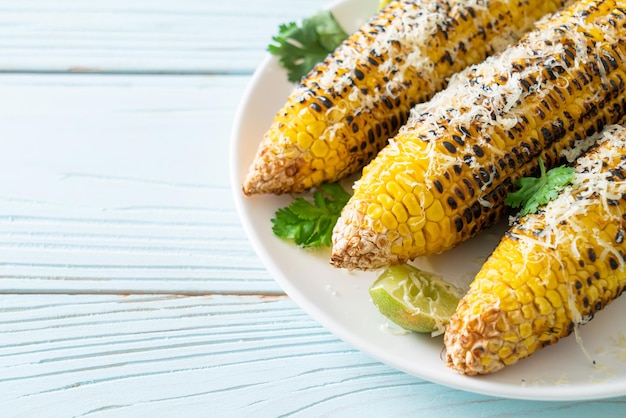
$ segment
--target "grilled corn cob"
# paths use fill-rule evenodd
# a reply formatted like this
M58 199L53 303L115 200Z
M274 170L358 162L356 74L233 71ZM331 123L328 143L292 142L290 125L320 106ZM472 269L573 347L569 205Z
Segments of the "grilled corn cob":
M469 65L478 62L516 40L542 16L555 11L569 0L400 0L391 3L348 39L322 63L318 64L292 92L283 108L279 111L261 143L243 186L243 194L299 192L325 182L334 182L359 169L373 158L406 120L412 106L429 98L445 85L448 77Z
M625 242L626 222L623 216L626 210L626 130L620 126L611 126L606 129L598 146L579 159L572 186L563 191L559 197L537 214L525 216L509 230L478 273L452 318L445 334L447 364L461 373L471 375L494 372L532 354L537 349L554 343L573 332L578 325L591 319L594 314L616 298L626 289Z
M542 158L548 169L566 160L571 161L591 144L587 137L607 124L619 122L626 111L626 101L623 94L626 88L626 2L613 0L599 1L583 0L559 13L504 52L462 72L441 92L430 101L414 108L410 120L369 165L364 168L362 178L355 183L355 191L334 228L331 262L336 267L374 269L447 250L468 239L495 222L505 210L504 199L519 177L538 173L538 157Z

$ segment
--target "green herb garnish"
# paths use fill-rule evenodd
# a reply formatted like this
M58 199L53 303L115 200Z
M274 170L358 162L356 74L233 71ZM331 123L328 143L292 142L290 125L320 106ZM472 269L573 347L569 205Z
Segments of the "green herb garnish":
M509 193L504 202L505 204L514 208L522 207L519 215L523 216L529 213L536 213L539 207L546 204L557 197L562 188L571 183L574 176L574 170L572 167L562 166L554 168L546 172L543 160L539 157L540 177L525 177L518 179L515 183L519 190Z
M277 210L275 216L272 220L273 225L272 230L277 237L293 240L298 245L305 247L330 247L333 228L339 217L342 209L350 198L350 194L346 192L344 188L338 184L323 184L313 194L311 201L301 197L295 199L289 206Z
M311 17L304 19L300 25L294 22L280 25L279 34L271 38L275 43L268 45L268 51L279 58L280 65L287 70L289 82L297 82L304 76L318 63L324 60L328 54L336 49L348 36L338 23L330 11L323 10Z

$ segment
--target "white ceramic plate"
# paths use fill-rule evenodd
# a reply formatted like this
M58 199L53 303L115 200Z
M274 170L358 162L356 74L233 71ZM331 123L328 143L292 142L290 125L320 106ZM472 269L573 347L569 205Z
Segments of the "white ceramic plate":
M395 333L368 298L368 287L375 278L375 273L352 273L332 268L328 262L328 252L314 253L296 247L273 236L270 220L278 208L291 203L290 196L255 196L245 199L240 192L240 186L256 151L259 142L278 109L283 105L292 87L286 80L286 74L272 57L268 57L256 72L242 101L234 125L231 148L231 177L236 205L245 229L257 253L277 282L292 299L313 318L333 333L358 349L387 364L420 378L458 389L501 397L538 400L576 400L612 397L626 394L626 320L626 300L622 299L608 307L580 330L584 347L596 363L592 365L573 336L538 352L515 365L489 376L465 377L447 368L441 359L442 337L432 338L426 335ZM415 264L466 285L479 267L481 261L497 243L504 227L497 227L444 255L418 260ZM354 30L375 11L378 0L343 0L330 7L345 29Z

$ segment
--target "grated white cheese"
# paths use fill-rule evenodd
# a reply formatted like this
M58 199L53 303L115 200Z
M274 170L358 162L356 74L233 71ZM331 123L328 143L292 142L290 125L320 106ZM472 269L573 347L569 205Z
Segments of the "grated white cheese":
M607 224L613 223L618 225L624 223L623 214L618 206L612 205L610 201L621 199L626 193L626 181L615 177L610 168L626 171L626 161L621 158L623 153L622 149L626 148L626 129L620 126L614 125L606 128L593 151L586 154L578 159L572 184L563 191L557 198L546 205L538 215L524 218L511 234L513 238L518 240L519 246L525 259L539 252L537 246L552 249L562 247L571 252L574 257L579 258L583 249L588 247L588 240L592 240L597 247L605 249L597 255L598 260L605 261L611 255L618 264L618 270L623 272L626 268L625 262L615 242L604 239L598 231L589 230L589 224L585 223L587 215L592 207L603 214L603 218L597 221ZM575 324L581 324L588 321L576 307L575 296L570 290L568 306ZM565 268L559 259L545 252L549 264L556 261L565 272ZM576 330L577 342L580 338ZM568 228L562 228L565 223Z

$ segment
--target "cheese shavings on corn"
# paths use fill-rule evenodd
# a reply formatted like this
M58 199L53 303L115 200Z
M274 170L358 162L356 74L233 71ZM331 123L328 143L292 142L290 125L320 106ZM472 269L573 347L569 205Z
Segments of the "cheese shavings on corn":
M482 61L486 56L502 50L532 28L537 19L555 11L570 0L401 0L392 2L343 43L323 62L317 65L295 88L265 134L243 185L243 194L300 192L326 182L335 182L358 170L369 162L406 121L410 110L414 105L429 99L447 84L448 77L470 65Z
M583 0L578 2L540 24L538 29L528 34L518 43L453 77L448 86L431 100L415 107L408 122L368 166L354 186L355 191L335 226L331 262L336 267L366 269L374 269L445 251L472 237L497 221L505 211L504 200L518 178L537 174L539 157L550 168L572 160L594 142L587 138L607 124L619 122L626 112L626 104L623 94L626 89L626 32L624 2Z
M445 339L447 365L464 374L471 375L495 372L528 356L542 347L553 344L576 330L578 325L588 322L600 310L619 296L626 288L626 243L624 239L626 223L626 129L621 126L607 126L595 147L577 160L572 184L564 189L560 195L537 213L524 216L506 234L477 274L468 292L461 301L446 330Z

